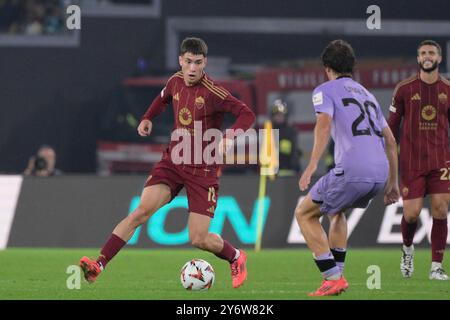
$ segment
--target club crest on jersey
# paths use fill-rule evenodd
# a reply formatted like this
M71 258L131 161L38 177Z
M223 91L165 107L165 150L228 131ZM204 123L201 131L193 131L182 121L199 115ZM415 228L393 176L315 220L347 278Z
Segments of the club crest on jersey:
M422 108L421 115L424 120L429 121L433 120L436 116L436 112L437 114L436 108L431 105L427 105Z
M187 107L183 107L185 108L180 109L178 117L179 121L182 125L187 126L191 124L192 122L192 115L190 111Z
M440 93L438 96L439 102L443 104L446 104L448 100L447 94L443 93Z
M195 102L195 106L199 109L203 108L205 104L205 101L203 97L201 96L197 97L196 96Z

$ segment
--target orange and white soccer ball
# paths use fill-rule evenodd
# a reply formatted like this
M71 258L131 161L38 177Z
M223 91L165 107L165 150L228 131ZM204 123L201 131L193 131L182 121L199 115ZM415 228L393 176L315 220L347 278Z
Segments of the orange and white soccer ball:
M211 288L214 282L215 278L215 274L214 270L210 264L206 261L201 259L194 259L185 263L181 270L180 275L180 279L182 284L185 289L194 291L207 290Z

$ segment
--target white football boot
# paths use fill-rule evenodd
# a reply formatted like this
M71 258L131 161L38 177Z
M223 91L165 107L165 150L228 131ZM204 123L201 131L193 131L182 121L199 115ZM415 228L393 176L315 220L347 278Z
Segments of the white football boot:
M404 278L411 278L414 271L414 247L412 244L409 248L403 245L402 254L400 268L402 274Z
M441 263L432 262L432 266L429 275L429 279L432 280L449 280L449 278L442 267Z

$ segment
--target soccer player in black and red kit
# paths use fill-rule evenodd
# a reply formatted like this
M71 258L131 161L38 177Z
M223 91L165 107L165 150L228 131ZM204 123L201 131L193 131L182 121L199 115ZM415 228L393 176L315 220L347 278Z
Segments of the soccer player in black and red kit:
M136 229L145 222L160 208L172 200L182 189L186 188L189 206L188 228L190 241L193 246L211 252L230 263L233 287L237 288L243 284L247 277L246 254L243 250L238 250L217 234L209 233L209 228L216 206L219 187L218 174L219 165L202 157L207 143L202 139L207 129L221 129L224 113L231 113L237 118L231 129L242 129L245 133L255 122L255 115L243 102L235 98L225 89L217 84L203 72L207 62L207 44L199 38L186 38L181 45L179 59L181 70L170 77L165 87L149 107L138 127L138 134L144 137L151 134L154 119L172 102L174 113L174 131L181 132L191 143L191 160L200 149L201 158L193 161L180 161L174 157L178 142L173 139L164 153L160 162L155 165L144 187L139 206L116 226L103 248L99 257L95 260L84 257L79 261L87 282L93 282L111 259L116 255L132 236ZM228 130L218 147L219 153L224 153L230 147L235 136ZM182 158L186 159L184 153Z
M388 122L394 135L398 136L400 124L403 119L400 137L400 162L401 189L404 209L401 225L403 241L403 251L400 268L404 277L408 278L412 276L414 269L414 250L413 239L417 226L417 220L423 206L423 200L426 195L430 195L433 221L431 235L432 262L429 278L433 280L449 280L443 268L442 264L448 232L447 217L450 198L450 174L448 140L449 119L448 115L450 107L450 82L439 74L438 68L442 58L439 44L431 40L427 40L420 43L417 53L417 59L420 69L419 73L399 83L395 89Z

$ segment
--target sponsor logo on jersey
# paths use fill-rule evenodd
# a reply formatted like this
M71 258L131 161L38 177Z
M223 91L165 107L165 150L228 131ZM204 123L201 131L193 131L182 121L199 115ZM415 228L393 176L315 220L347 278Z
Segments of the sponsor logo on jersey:
M187 126L191 124L192 122L192 115L190 111L187 107L183 107L185 108L180 109L178 117L179 121L182 125Z
M424 120L429 121L433 120L436 116L437 112L436 108L431 105L427 105L422 108L421 115Z
M312 102L313 100L313 105L315 106L323 104L323 93L321 92L319 92L313 95L313 97Z
M179 93L178 92L173 96L173 100L179 101Z

